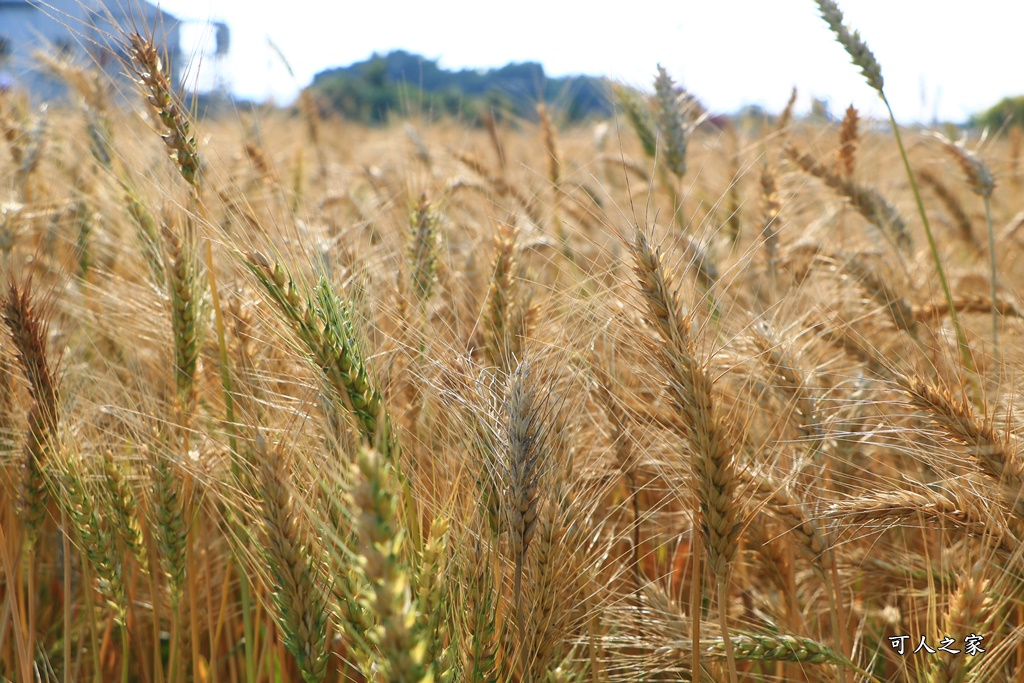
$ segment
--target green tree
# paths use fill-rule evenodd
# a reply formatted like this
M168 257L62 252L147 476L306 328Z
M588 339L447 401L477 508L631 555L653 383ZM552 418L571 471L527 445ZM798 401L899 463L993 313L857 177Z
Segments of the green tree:
M1009 124L1024 127L1024 95L1003 98L999 103L998 103L985 111L972 117L969 123L973 126L990 128L997 130Z

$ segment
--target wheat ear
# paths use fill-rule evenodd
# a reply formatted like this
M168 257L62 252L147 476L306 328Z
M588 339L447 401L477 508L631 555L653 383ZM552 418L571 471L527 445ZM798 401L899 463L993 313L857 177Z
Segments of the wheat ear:
M967 149L962 142L954 143L938 134L934 134L942 144L945 151L952 156L964 174L971 190L982 199L985 208L990 257L990 282L992 301L992 320L993 342L998 349L998 312L996 308L997 294L997 265L994 232L991 215L990 199L996 186L994 178L987 165L978 154Z
M991 538L997 546L1008 553L1012 553L1017 549L1018 542L1008 527L1001 520L969 498L956 495L955 490L939 490L929 487L916 490L908 489L875 493L831 504L825 512L826 518L841 519L844 523L886 528L918 523L923 519L938 526L943 525L958 529L963 535Z
M967 572L950 598L943 625L944 631L941 635L956 638L979 632L991 620L993 601L990 582L985 576L986 565L982 562L978 562ZM964 683L968 678L975 657L962 654L934 659L928 677L929 683Z
M881 73L881 66L857 31L853 31L843 23L844 19L843 15L837 4L831 0L815 0L818 6L822 17L836 36L837 40L844 48L855 65L859 67L869 85L881 95L884 89L884 80Z
M694 98L683 88L677 84L663 67L659 65L654 85L655 89L655 119L661 144L662 161L671 173L680 181L687 173L687 149L690 138L696 125L696 120L692 113L696 105Z
M848 179L852 179L855 167L858 142L859 111L851 104L846 111L840 128L839 145L837 159L840 172Z
M463 600L467 613L464 639L470 643L462 649L464 656L464 670L470 683L496 683L504 678L500 674L504 623L501 617L500 596L495 578L496 572L494 558L495 554L490 545L477 538L464 541L464 547L468 547L467 576Z
M319 683L326 676L327 658L326 642L327 606L326 592L318 579L317 562L309 543L304 540L299 511L296 505L283 454L279 447L271 448L258 435L256 453L266 556L273 581L273 602L285 645L294 658L306 683Z
M791 91L789 99L778 119L776 130L783 133L787 133L792 120L792 115L798 96L798 89L794 86Z
M536 314L536 309L530 304L528 296L519 284L519 268L515 257L517 229L508 224L499 224L495 242L491 281L488 291L482 319L484 352L493 367L497 368L506 376L512 372L515 366L523 357L523 345Z
M189 120L172 90L169 76L166 72L158 49L152 40L136 32L128 36L128 51L135 74L149 104L162 126L161 135L182 176L193 189L198 190L201 164L195 139L191 132Z
M415 630L416 638L425 646L424 661L429 663L430 673L435 680L450 680L454 672L454 661L456 648L447 642L452 635L449 626L452 615L448 612L453 608L449 596L451 595L450 572L454 565L449 554L448 544L450 520L443 514L436 517L431 525L429 539L424 545L417 581L417 608L421 617Z
M853 276L871 297L884 306L894 324L900 329L915 337L917 333L916 325L917 321L912 308L902 296L881 277L862 258L854 257L847 261L844 265L846 272Z
M668 379L668 393L674 412L673 426L690 444L694 491L699 507L698 519L712 571L717 580L720 621L729 658L730 680L735 683L737 674L731 652L731 642L727 637L725 601L731 565L738 548L740 524L736 498L735 445L712 390L712 374L698 356L689 318L684 316L672 274L666 266L659 251L652 246L647 235L637 227L630 245L639 290L645 300L649 321L661 337L660 343L652 343L652 348Z
M0 452L9 452L15 449L16 439L15 434L14 383L14 366L8 354L0 348Z
M152 454L152 481L150 506L152 513L160 559L167 584L171 607L176 612L182 593L182 586L186 577L186 545L188 528L180 478L176 472L176 466L167 453L158 452ZM158 444L166 444L166 439L158 438Z
M892 238L899 249L909 252L912 248L912 242L905 222L894 207L875 190L856 183L838 174L831 168L820 163L811 156L801 151L793 143L787 143L784 149L787 156L806 172L820 179L831 188L846 198L850 203L865 219L879 227L885 235Z
M182 418L182 426L186 426L194 407L201 338L201 319L200 310L202 292L198 275L198 263L195 257L190 228L177 226L173 229L164 224L161 228L166 247L167 278L171 308L171 317L174 348L175 385Z
M71 522L72 536L76 545L96 572L99 590L115 610L119 622L123 621L127 605L123 577L123 553L116 546L107 524L95 507L93 494L87 490L86 481L78 455L69 455L60 467L61 471L53 483L60 508L66 513Z
M830 663L847 664L846 660L824 645L809 638L785 634L770 634L738 633L730 637L735 653L736 659L742 661L785 661L816 664ZM707 653L713 657L724 657L727 646L723 637L710 642L707 646Z
M540 476L547 463L547 428L541 417L541 403L536 391L536 383L530 379L531 365L526 361L522 361L510 378L506 410L506 452L503 476L505 483L502 506L507 518L509 534L509 548L515 564L514 587L514 600L521 641L525 630L525 617L522 611L522 582L526 556L536 529L540 491Z
M28 415L28 433L24 448L23 475L20 503L20 509L25 519L28 543L32 544L45 518L47 498L44 472L48 455L54 445L57 434L60 397L55 366L49 361L47 323L32 292L31 280L21 285L11 281L6 294L0 301L0 313L7 328L16 351L16 358L29 382L29 390L32 402Z
M897 375L896 380L900 388L909 398L911 405L929 414L937 425L952 439L966 447L982 472L995 482L1006 487L1005 494L1010 500L1002 499L1019 519L1024 519L1024 472L1008 438L998 432L992 422L979 420L970 404L962 398L955 398L949 388L935 381L926 381L916 376L912 377Z
M369 639L376 646L377 664L387 680L423 683L432 680L428 663L424 661L426 642L417 635L414 628L416 618L411 591L409 570L402 558L402 549L406 534L399 523L398 496L392 492L394 485L393 467L375 451L363 450L358 454L354 501L360 513L358 527L363 569L373 591L369 601L380 622L369 632Z
M410 229L411 235L408 250L408 259L411 271L414 292L421 303L426 303L431 297L436 282L439 241L440 214L437 207L428 200L423 193L410 213Z
M778 236L782 228L781 212L782 208L781 194L778 187L777 174L773 168L765 164L762 168L759 178L760 182L762 202L761 224L768 264L769 272L774 274L777 261L779 248L779 241Z
M974 236L971 221L960 201L939 177L939 176L926 168L919 171L918 175L922 182L931 188L947 211L958 232L966 242L976 249L980 248Z
M122 541L138 562L143 571L148 571L147 553L136 501L135 495L124 473L110 449L105 449L103 459L103 467L105 488L107 503L112 512L112 524L116 529Z
M655 158L657 151L657 145L656 122L639 94L631 88L615 83L613 90L616 100L637 136L646 155L650 158Z

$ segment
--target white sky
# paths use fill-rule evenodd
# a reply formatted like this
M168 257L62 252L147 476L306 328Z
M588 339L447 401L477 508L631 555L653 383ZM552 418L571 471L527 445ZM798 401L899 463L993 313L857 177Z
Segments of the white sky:
M287 102L319 71L365 59L373 53L401 49L439 59L443 68L499 67L511 61L540 61L549 75L585 74L604 75L649 88L658 62L714 111L724 113L754 102L778 112L795 84L801 93L798 108L807 109L812 96L828 99L835 114L853 102L865 115L884 117L882 106L820 18L813 0L619 0L607 11L598 3L520 0L516 4L462 0L287 0L163 0L162 7L183 20L224 20L230 25L232 45L225 72L238 96ZM965 2L902 0L839 0L849 25L858 29L882 65L887 94L900 121L941 119L960 121L1010 95L1024 94L1024 43L1019 36L1024 23L1024 3L1020 0L976 0ZM279 47L295 71L294 80L269 46L268 37ZM205 57L204 72L214 61Z

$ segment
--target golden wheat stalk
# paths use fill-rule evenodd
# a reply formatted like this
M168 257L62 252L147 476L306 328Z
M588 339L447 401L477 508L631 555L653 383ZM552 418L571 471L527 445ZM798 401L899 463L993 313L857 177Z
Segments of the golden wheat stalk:
M714 382L710 371L698 356L689 318L684 316L676 286L659 250L653 247L648 236L637 227L630 243L638 286L646 304L649 321L661 338L660 342L651 344L652 350L668 379L668 394L674 413L673 427L690 444L694 494L699 508L694 522L701 530L711 570L717 581L719 614L723 633L727 633L725 604L732 562L737 554L740 531L739 511L735 493L737 481L734 438L712 391ZM735 683L737 677L730 639L726 638L724 646L729 654L730 680Z
M11 280L6 295L0 298L0 314L7 328L16 353L16 358L29 383L29 390L32 400L28 415L28 433L24 448L22 483L19 508L25 520L28 543L32 545L45 519L47 499L44 473L48 456L56 444L60 401L56 369L49 359L47 322L44 313L32 291L31 279L19 284Z

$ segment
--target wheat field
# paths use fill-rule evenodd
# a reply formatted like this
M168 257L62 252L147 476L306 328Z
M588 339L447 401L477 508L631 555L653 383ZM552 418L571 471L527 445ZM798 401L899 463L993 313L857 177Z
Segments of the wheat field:
M851 106L840 123L791 115L710 121L697 99L658 66L651 94L615 86L616 117L584 126L560 127L557 110L539 104L536 121L486 119L481 126L414 116L371 129L326 115L309 94L292 110L267 108L197 119L181 104L151 39L128 30L121 38L137 90L126 90L92 71L50 60L72 91L71 104L42 110L17 91L0 95L0 681L266 682L873 681L1024 681L1024 457L1016 373L1024 369L1018 258L1024 253L1024 176L1018 127L969 140L862 118ZM884 100L881 67L832 2L818 0L827 26Z

